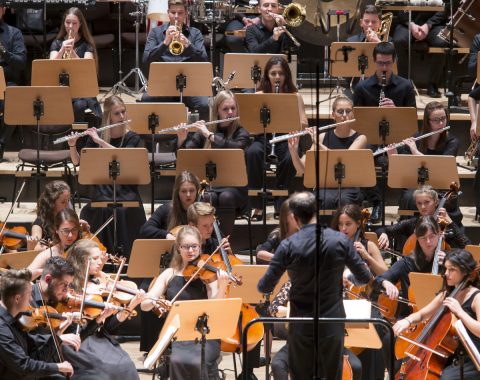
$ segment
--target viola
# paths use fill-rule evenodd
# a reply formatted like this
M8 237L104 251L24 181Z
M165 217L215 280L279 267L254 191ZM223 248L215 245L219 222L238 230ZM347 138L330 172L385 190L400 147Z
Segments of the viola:
M352 380L353 378L353 372L350 364L348 355L343 355L343 363L342 376L342 380Z
M30 331L35 329L41 326L46 327L49 319L53 329L58 329L62 321L68 319L60 313L54 308L50 306L43 306L35 308L31 307L26 311L21 313L19 320L23 327L26 331ZM79 321L79 318L74 318L74 321Z
M26 228L22 226L18 226L10 228L7 228L4 223L0 223L0 245L4 245L7 249L12 250L16 250L22 246L24 242L28 239L28 236Z
M211 256L208 254L202 254L196 259L187 265L183 272L183 276L188 279L192 277L192 276L196 276L206 283L214 282L217 278L217 274L219 270L226 270L226 266L224 262L220 260L213 255L211 260L206 264L203 263ZM229 277L231 281L238 285L241 285L242 281L233 275L230 274ZM198 270L203 264L203 268L198 271Z
M106 304L103 302L103 298L97 294L87 294L84 302L83 317L90 319L95 318L100 315ZM59 313L68 312L79 312L82 302L82 295L78 295L70 291L65 299L60 302L55 308ZM124 307L114 306L117 312L123 310Z

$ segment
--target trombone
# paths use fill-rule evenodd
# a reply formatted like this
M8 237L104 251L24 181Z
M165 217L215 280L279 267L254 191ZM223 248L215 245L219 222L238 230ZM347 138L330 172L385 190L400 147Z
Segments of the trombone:
M291 3L283 11L282 15L285 20L286 25L293 27L297 27L301 25L304 21L306 17L306 7L298 3ZM295 46L300 47L301 45L300 43L286 27L287 26L282 26L286 35L291 39ZM274 18L276 26L279 26L276 19L274 14L268 10L269 15Z

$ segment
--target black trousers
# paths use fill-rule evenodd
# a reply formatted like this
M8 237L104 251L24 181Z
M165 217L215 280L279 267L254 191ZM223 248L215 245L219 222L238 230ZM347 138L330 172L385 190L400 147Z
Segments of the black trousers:
M466 357L463 369L464 380L476 380L480 379L480 373L475 367L475 366L469 357ZM460 366L452 364L448 366L442 371L440 380L460 380Z
M184 104L190 109L198 110L200 120L209 121L209 114L208 97L204 96L184 96L182 99ZM179 102L181 98L177 97L168 97L150 96L146 93L144 93L141 98L141 102Z

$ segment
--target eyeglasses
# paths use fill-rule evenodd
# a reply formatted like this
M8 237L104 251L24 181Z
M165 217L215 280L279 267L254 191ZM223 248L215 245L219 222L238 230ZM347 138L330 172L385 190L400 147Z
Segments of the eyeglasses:
M446 116L442 116L444 117L434 118L429 119L430 122L435 123L437 124L443 122L441 123L446 122L447 118Z
M417 240L424 242L428 241L432 241L439 236L436 234L428 234L430 235L425 235L417 238Z
M194 251L198 251L200 249L200 245L196 244L192 244L194 245L180 245L180 248L186 251L189 251L191 249Z
M69 229L63 228L65 229L60 229L59 232L60 232L65 236L67 236L71 234L76 234L80 231L79 230L78 228Z
M348 115L354 111L351 109L339 109L335 110L335 112L337 115Z
M393 64L393 61L377 61L374 63L378 66L389 66Z

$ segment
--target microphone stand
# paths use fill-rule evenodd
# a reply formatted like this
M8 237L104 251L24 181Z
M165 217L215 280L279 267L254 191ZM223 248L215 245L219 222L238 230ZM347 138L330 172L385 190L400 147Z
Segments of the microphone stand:
M448 1L450 2L444 1L445 5L445 13L450 13L450 22L446 25L449 30L449 38L447 52L447 59L446 64L447 68L446 81L447 92L445 95L448 100L448 112L451 114L455 96L453 81L453 58L456 53L454 49L454 38L453 34L454 30L453 17L453 0Z

